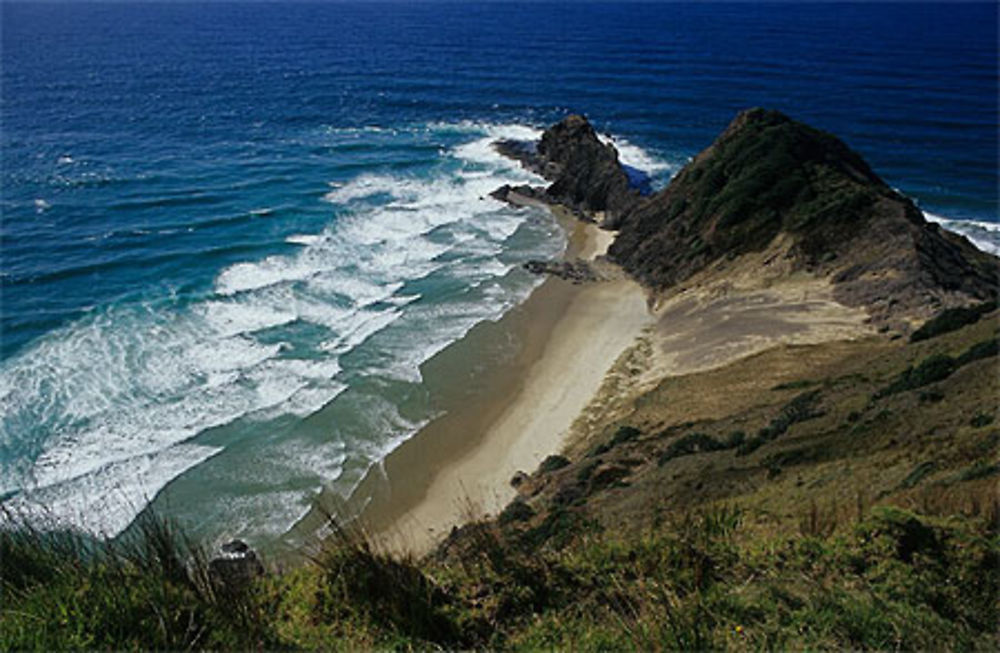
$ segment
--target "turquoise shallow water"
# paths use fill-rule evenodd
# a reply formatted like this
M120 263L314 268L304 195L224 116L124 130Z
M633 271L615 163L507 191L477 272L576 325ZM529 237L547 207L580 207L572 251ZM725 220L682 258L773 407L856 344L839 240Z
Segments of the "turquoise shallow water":
M531 178L493 154L487 144L498 136L529 137L570 110L583 112L617 140L626 162L650 173L659 185L715 136L739 109L754 105L772 106L841 136L893 185L916 199L930 216L997 251L997 9L995 5L643 5L151 4L2 4L3 157L0 374L0 494L15 506L44 505L49 514L93 530L117 533L150 499L208 532L222 529L261 539L286 529L324 486L345 493L371 464L436 413L420 364L482 320L494 319L526 296L535 281L517 269L521 261L558 252L564 237L545 213L507 209L486 197L499 184Z

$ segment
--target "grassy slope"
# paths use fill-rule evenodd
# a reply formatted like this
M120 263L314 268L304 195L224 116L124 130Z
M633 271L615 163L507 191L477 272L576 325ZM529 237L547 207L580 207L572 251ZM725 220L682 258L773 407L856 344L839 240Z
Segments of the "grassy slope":
M626 418L596 427L591 438L569 451L566 462L552 461L522 484L522 497L495 522L469 525L451 537L432 559L417 562L381 555L356 535L336 534L308 567L268 575L249 587L228 588L213 581L192 550L155 522L132 545L88 543L72 538L50 539L28 531L0 533L0 567L3 583L0 649L125 648L397 648L738 649L773 647L967 649L995 645L1000 549L997 534L998 375L996 353L973 361L961 354L998 337L995 311L972 325L912 344L882 339L775 349L718 370L665 381L635 402Z

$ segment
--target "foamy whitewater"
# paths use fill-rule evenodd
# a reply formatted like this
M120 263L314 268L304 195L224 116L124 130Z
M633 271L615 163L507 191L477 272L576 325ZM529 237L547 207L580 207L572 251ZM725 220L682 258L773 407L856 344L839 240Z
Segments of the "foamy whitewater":
M985 251L1000 252L996 188L996 6L794 3L772 12L754 4L582 3L571 12L556 4L376 3L25 3L3 3L0 231L0 498L6 508L97 533L120 534L147 505L181 521L196 538L243 537L256 544L279 538L321 495L347 495L374 463L442 411L444 393L464 379L445 349L483 321L494 320L525 299L539 281L520 269L526 259L556 256L566 238L547 211L506 207L488 196L501 184L540 183L488 147L497 138L528 139L569 112L584 112L620 151L622 160L661 187L743 108L767 105L839 136L946 228L964 234ZM461 365L487 367L509 344L500 341Z
M233 454L199 471L198 488L237 483L233 476L251 478L250 490L198 498L196 511L214 513L229 533L280 535L304 514L324 487L346 496L367 469L434 416L434 409L407 396L424 383L420 365L484 320L495 320L525 298L539 281L518 269L523 260L555 256L564 246L564 235L547 212L537 209L513 209L488 197L499 185L544 182L495 153L490 143L501 138L535 140L541 132L524 125L487 125L465 122L396 130L389 136L409 140L447 134L465 142L436 151L429 176L363 173L345 182L331 182L322 197L339 215L322 232L286 236L298 251L234 263L217 272L211 292L189 304L170 297L154 302L109 306L52 332L7 361L0 371L0 403L4 446L35 452L6 465L0 488L9 509L105 535L119 534L167 484L233 447ZM663 181L680 167L619 138L603 137L618 146L622 162ZM954 221L927 215L947 228L959 230L987 251L999 251L989 237L997 232L996 224ZM239 431L282 434L256 445L252 456L238 450ZM345 130L354 139L384 133L383 129ZM352 389L342 406L336 399Z
M365 470L434 415L430 408L406 406L408 393L422 384L420 365L483 320L494 320L523 299L539 281L518 269L525 259L556 256L564 245L564 234L545 210L511 208L488 197L499 185L543 182L495 153L490 144L498 138L535 139L540 133L529 126L462 123L402 130L402 139L460 135L461 144L437 153L428 177L364 173L346 182L332 183L322 200L340 211L323 232L287 236L298 251L232 264L217 273L211 293L187 305L175 299L105 308L50 333L4 363L0 376L3 443L37 452L6 466L0 492L13 495L7 506L103 534L117 534L171 481L227 450L227 431L281 429L282 422L318 416L318 434L296 427L254 454L267 464L240 459L241 472L258 481L271 475L276 488L262 487L240 512L263 513L260 503L268 503L269 532L278 533L293 524L325 485L346 493ZM671 167L633 145L622 149L623 161L660 171ZM363 413L372 423L343 428L336 416L348 410ZM298 494L285 489L290 479L310 479ZM335 399L353 387L352 399L339 411ZM374 384L382 388L377 394L364 389ZM340 483L350 457L350 475Z

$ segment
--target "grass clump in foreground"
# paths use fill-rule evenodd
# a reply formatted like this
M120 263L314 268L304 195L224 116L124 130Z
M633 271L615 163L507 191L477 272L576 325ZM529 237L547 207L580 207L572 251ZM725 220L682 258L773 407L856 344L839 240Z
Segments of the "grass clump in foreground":
M134 534L116 541L102 541L72 532L42 532L25 523L7 524L0 532L0 650L133 649L256 648L275 643L253 586L237 588L220 584L210 573L206 556L177 532L169 523L148 515L141 517Z
M597 536L586 539L548 559L551 577L571 579L563 583L574 590L573 602L548 606L496 643L509 648L581 650L689 650L771 648L927 649L988 647L992 640L999 583L994 570L1000 562L995 534L984 521L961 519L938 521L895 508L883 507L833 533L799 535L758 539L743 533L741 512L719 507L699 515L684 517L642 537Z
M697 514L676 516L661 528L630 535L585 531L558 545L526 545L491 521L463 527L433 558L419 562L382 553L362 536L338 528L307 566L263 576L234 593L213 582L199 556L161 522L154 521L129 544L90 543L76 536L46 535L27 529L2 531L4 600L0 622L0 649L21 649L443 649L686 650L772 648L975 649L991 646L1000 581L995 572L1000 560L994 518L930 518L892 507L877 507L852 523L763 538L746 525L747 515L736 508L714 507Z

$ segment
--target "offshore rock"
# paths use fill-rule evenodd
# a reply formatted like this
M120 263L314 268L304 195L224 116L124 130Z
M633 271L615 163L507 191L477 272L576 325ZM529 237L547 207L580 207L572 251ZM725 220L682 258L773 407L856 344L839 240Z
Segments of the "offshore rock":
M603 227L615 229L621 219L640 199L639 191L632 187L628 176L619 161L617 151L613 145L602 143L593 128L583 116L571 115L544 132L537 148L538 155L545 161L544 175L553 182L545 192L552 200L591 215L603 215Z
M544 189L533 187L529 185L510 186L506 184L490 193L490 196L498 200L506 202L514 206L544 206L549 204L549 200L545 193Z
M520 205L531 203L560 204L582 217L601 221L604 228L615 229L623 217L641 199L640 186L635 186L619 161L617 151L613 145L602 143L593 128L583 116L571 115L545 131L537 144L523 141L503 140L494 143L494 148L501 154L519 162L527 169L553 183L544 189L522 186L513 188L505 186L491 193L492 197Z

